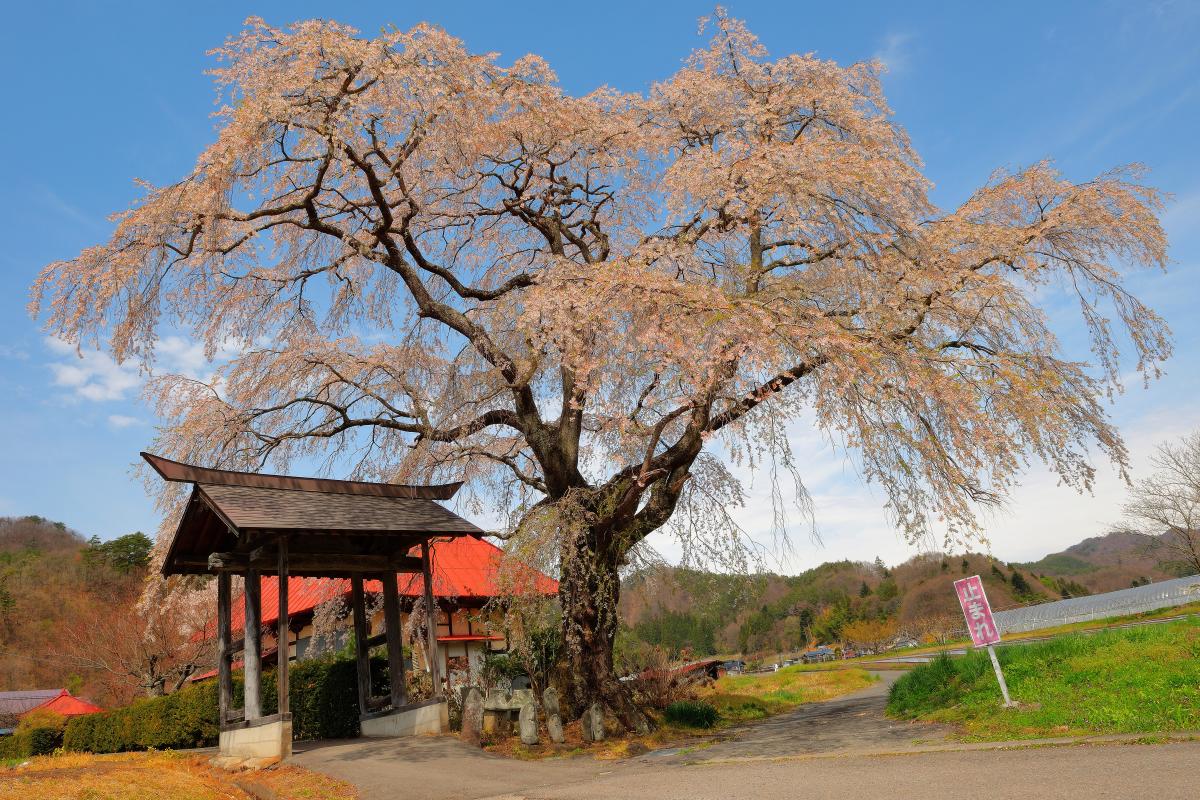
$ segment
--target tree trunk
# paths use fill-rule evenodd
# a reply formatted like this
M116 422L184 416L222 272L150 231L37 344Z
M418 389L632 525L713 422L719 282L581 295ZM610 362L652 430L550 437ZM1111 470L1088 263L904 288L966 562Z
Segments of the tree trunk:
M562 622L570 684L565 689L568 700L579 714L593 703L598 702L614 715L628 730L641 734L651 731L652 722L636 705L628 689L617 678L614 671L613 649L618 625L617 605L619 600L620 584L616 553L597 553L587 532L582 532L563 546L563 570L559 593L562 610Z

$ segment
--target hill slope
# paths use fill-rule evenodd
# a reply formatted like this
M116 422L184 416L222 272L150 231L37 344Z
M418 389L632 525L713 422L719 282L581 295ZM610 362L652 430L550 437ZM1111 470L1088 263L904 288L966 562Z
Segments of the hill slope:
M731 576L668 568L632 575L623 586L620 613L625 628L623 643L628 650L643 642L701 654L795 650L811 644L837 641L844 626L859 620L880 621L911 637L943 637L962 621L951 583L964 575L981 574L993 607L999 610L1028 604L1125 588L1137 582L1162 580L1172 576L1146 548L1145 540L1132 534L1115 533L1087 539L1065 550L1028 564L1006 564L986 554L924 554L889 569L880 562L829 562L796 576L775 575Z
M66 687L103 705L129 699L129 694L114 690L109 675L81 668L69 658L65 644L71 632L80 630L101 615L126 619L142 583L150 540L138 533L106 543L88 539L61 524L38 517L0 518L0 690Z

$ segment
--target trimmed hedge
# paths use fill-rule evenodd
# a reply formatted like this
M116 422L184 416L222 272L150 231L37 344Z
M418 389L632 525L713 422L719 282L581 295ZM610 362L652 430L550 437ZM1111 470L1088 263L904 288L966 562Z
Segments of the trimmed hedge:
M138 700L129 706L105 712L72 718L67 725L61 744L67 750L103 753L152 749L182 749L216 744L219 736L218 686L215 679L188 686L170 695ZM353 660L325 658L294 662L289 665L290 706L294 739L352 738L359 734L359 725L356 668ZM262 675L262 710L265 715L276 713L278 705L274 670ZM234 705L242 705L243 686L242 674L234 674ZM386 661L374 660L372 669L382 671Z
M48 755L62 745L64 735L62 731L54 728L36 727L37 728L18 729L14 734L0 738L0 758L22 758L41 755Z

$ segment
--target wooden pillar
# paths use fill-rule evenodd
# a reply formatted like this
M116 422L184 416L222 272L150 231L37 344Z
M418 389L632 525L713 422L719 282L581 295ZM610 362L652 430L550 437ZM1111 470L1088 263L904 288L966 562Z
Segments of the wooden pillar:
M247 571L245 578L245 616L243 656L244 664L244 720L250 721L261 717L261 584L259 571L252 569Z
M219 720L222 727L228 723L232 715L232 704L233 700L231 660L231 574L226 570L217 573L217 621L218 669Z
M288 542L286 536L281 536L279 540L278 565L278 614L277 637L277 682L278 714L283 715L289 714L289 672L290 634L288 610Z
M400 612L397 582L397 574L387 573L382 576L387 648L391 689L390 700L393 708L398 708L406 704L406 685L403 658L403 641L401 629Z
M367 642L369 636L366 615L362 573L354 573L351 577L353 614L360 714L364 715L368 713L371 696L371 681Z
M443 694L441 679L441 666L437 640L437 608L434 602L433 583L430 543L428 539L422 542L421 555L421 560L424 589L424 604L426 609L427 627L427 635L426 646L429 662L434 697L441 698Z

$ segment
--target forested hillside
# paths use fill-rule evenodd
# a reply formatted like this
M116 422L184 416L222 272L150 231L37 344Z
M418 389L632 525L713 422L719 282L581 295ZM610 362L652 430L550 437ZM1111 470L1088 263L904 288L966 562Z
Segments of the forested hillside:
M128 674L132 663L118 656L126 644L139 636L134 607L143 582L151 541L139 532L107 542L89 539L59 523L33 516L18 518L0 518L0 690L65 687L104 706L126 701L139 691Z
M956 632L962 621L952 586L953 579L972 574L982 575L993 608L1001 609L1112 590L1169 578L1174 574L1142 537L1121 533L1088 539L1064 551L1028 564L1007 564L984 554L924 554L891 568L880 562L829 562L796 576L773 575L731 576L668 568L639 573L626 580L621 598L622 644L627 651L648 644L698 655L789 651L850 638L940 640Z

